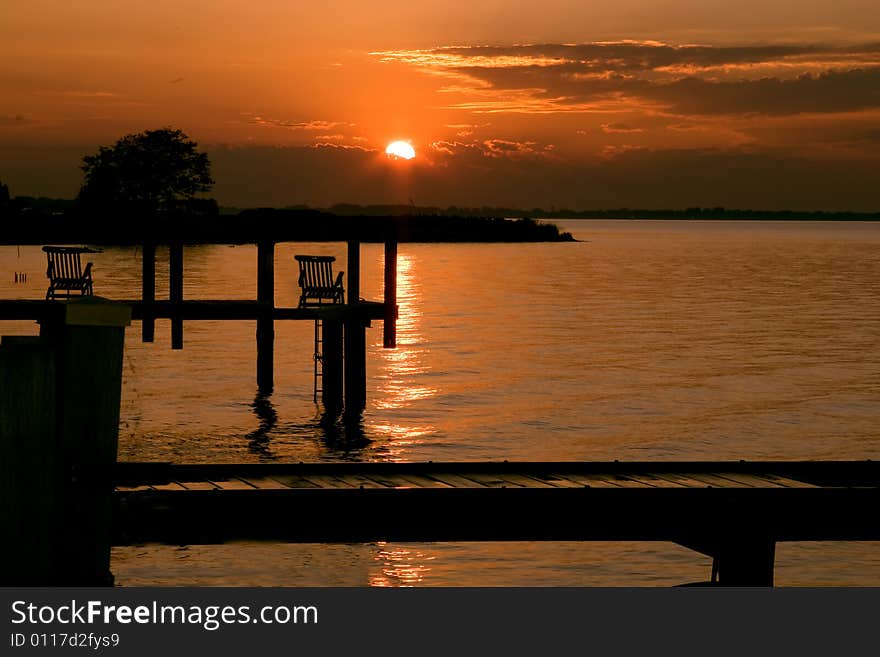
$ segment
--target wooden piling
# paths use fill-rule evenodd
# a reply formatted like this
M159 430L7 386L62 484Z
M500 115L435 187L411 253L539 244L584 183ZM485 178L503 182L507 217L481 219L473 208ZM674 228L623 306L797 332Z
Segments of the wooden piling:
M155 270L156 248L155 244L147 243L142 246L142 298L144 310L144 315L142 321L142 341L146 343L154 341L155 328L155 320L152 314L152 306L155 300Z
M169 274L170 276L169 299L173 304L183 302L183 247L181 243L174 243L169 246ZM179 314L179 307L175 313L174 311L171 321L171 349L183 349L183 321Z
M360 299L360 241L350 240L347 243L347 269L346 273L347 279L347 298L349 304L356 304Z
M321 362L322 400L327 416L338 416L343 407L343 324L340 320L323 320L323 353Z
M716 553L713 565L713 571L717 571L719 585L726 586L773 586L774 582L775 550L775 542L768 538L751 538L747 534L724 542Z
M397 344L396 331L397 309L397 260L398 244L396 240L386 240L384 250L384 295L385 313L383 325L383 348L396 348Z
M264 395L271 394L274 383L274 265L275 244L271 242L259 242L257 246L257 299L260 305L260 315L257 321L256 335L257 347L257 382L260 393Z
M344 323L344 404L345 414L350 420L358 417L365 406L366 396L366 324L360 319L349 318ZM360 301L360 241L348 240L347 247L348 305L354 305Z
M96 297L87 298L68 302L63 325L50 330L57 352L56 434L68 475L64 497L63 522L58 531L63 543L57 577L57 584L77 586L113 585L110 569L113 482L111 474L117 459L125 326L130 323L131 312L129 307Z
M54 584L56 568L56 539L60 521L59 509L63 481L56 435L55 399L56 395L55 354L46 341L36 337L16 337L3 337L0 346L0 523L5 538L0 542L0 586L48 586Z
M359 416L366 403L366 336L365 325L362 320L350 319L345 322L344 335L344 363L345 413L347 417L352 418Z

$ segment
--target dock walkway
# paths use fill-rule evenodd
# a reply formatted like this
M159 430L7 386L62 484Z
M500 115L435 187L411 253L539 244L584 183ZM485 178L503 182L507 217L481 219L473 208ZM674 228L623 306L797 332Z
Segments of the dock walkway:
M771 584L776 541L880 540L880 463L865 462L697 462L329 463L228 465L117 464L113 522L115 544L162 542L176 544L209 543L240 539L310 542L556 540L561 541L671 541L712 556L723 582L743 584Z

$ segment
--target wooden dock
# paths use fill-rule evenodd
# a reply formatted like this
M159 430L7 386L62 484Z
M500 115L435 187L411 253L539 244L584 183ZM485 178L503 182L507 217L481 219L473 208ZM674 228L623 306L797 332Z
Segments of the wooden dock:
M360 241L347 240L346 274L348 303L327 305L323 307L275 307L275 243L269 240L257 243L256 299L213 300L184 299L184 245L178 242L169 244L169 293L167 299L156 299L156 244L142 244L141 299L113 300L131 309L131 318L141 322L142 341L154 342L156 319L171 320L171 349L184 348L184 321L256 321L256 380L261 395L270 395L274 387L274 322L279 321L312 321L322 323L322 354L303 351L317 362L316 377L322 377L321 399L327 416L335 417L340 414L356 423L366 403L366 329L375 319L383 322L383 347L396 348L398 243L396 236L389 236L384 245L384 288L382 301L363 300L360 296ZM43 323L56 323L62 320L65 312L65 301L25 300L0 300L0 320L34 320Z
M433 541L671 541L714 557L713 578L725 584L772 585L775 544L780 541L880 540L880 466L875 462L858 462L676 462L496 463L336 463L225 465L117 464L113 511L113 539L116 544L155 542L178 544L211 543L240 539L304 542Z

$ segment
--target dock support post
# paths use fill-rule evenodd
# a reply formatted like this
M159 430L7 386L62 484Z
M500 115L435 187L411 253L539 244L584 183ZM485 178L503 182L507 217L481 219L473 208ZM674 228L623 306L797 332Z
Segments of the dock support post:
M172 303L171 332L171 348L178 350L183 348L183 321L180 314L181 309L179 304L183 301L183 247L181 243L172 243L169 248L169 272L170 278L169 299Z
M345 417L350 420L358 419L365 405L366 397L366 327L363 320L349 316L344 325L344 396ZM350 307L360 302L360 241L348 240L347 247L348 304Z
M142 299L144 312L142 322L142 341L146 343L150 343L154 341L155 328L155 321L152 312L155 299L155 271L156 245L151 243L145 243L142 247Z
M724 586L754 586L772 587L774 583L775 543L772 539L751 539L747 538L723 543L714 555L713 571L717 569L718 583Z
M347 296L349 304L354 304L359 302L360 298L359 276L360 270L360 242L355 240L349 240L347 243Z
M11 539L0 542L0 585L87 586L113 585L110 569L113 475L117 456L125 327L130 323L131 308L91 296L66 302L62 315L41 320L40 337L5 337L0 346L0 522Z
M117 458L125 327L130 324L131 308L96 297L86 297L84 301L68 302L64 324L56 338L58 353L57 370L57 433L69 473L69 484L64 496L63 549L58 583L69 585L112 585L113 579L110 569L113 479L112 474Z
M358 419L366 404L366 328L363 320L353 318L345 321L344 340L344 362L345 414L348 419Z
M266 395L271 394L274 386L274 266L275 244L271 242L259 242L257 246L257 297L260 307L260 315L257 320L256 336L257 346L257 383L260 394Z
M397 310L397 260L398 244L396 240L386 240L384 251L384 299L385 313L383 327L383 348L396 348L397 344L396 330Z
M55 541L60 521L59 509L63 481L60 469L61 460L56 437L55 392L55 355L47 342L37 337L15 337L3 337L0 343L0 524L3 528L4 540L0 541L0 586L51 586L55 581L56 559Z
M338 320L324 319L323 324L323 353L321 362L322 374L322 400L325 410L325 415L335 419L343 409L343 323Z

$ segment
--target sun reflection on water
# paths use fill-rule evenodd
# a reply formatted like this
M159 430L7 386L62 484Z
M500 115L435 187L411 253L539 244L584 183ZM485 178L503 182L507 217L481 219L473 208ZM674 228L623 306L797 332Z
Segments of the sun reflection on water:
M399 546L390 546L385 543L378 543L379 551L373 560L379 565L380 571L370 576L370 586L379 587L406 586L412 586L422 583L431 571L429 563L437 558L418 549L410 549Z
M438 394L438 388L419 381L432 373L427 363L430 353L422 333L423 303L422 285L418 273L419 259L401 252L398 257L397 270L399 318L397 324L397 349L379 349L382 364L381 372L377 377L380 381L375 407L383 412L401 410L415 403L430 399ZM434 432L436 427L429 425L413 426L400 421L387 422L388 414L382 424L370 424L371 432L388 437L390 443L384 447L391 459L402 459L407 448L420 442L419 438Z

